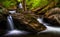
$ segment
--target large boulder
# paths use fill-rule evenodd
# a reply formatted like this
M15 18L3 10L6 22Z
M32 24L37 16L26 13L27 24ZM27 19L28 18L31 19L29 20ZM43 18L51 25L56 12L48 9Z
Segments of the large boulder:
M34 15L36 14L28 13L23 14L21 13L14 13L16 14L12 14L14 20L15 19L21 21L19 22L23 24L24 22L24 27L25 25L27 29L35 32L39 32L45 30L47 28L42 24L41 24L36 20L38 16Z

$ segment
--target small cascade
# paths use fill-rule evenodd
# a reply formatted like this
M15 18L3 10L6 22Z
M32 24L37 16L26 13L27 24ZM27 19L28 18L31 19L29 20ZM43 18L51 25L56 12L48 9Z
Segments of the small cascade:
M56 27L48 26L50 24L43 22L43 18L38 18L37 20L38 22L43 24L47 29L43 31L42 31L38 33L49 32L56 33L60 33L60 27Z
M11 30L14 30L14 25L13 20L11 15L10 14L7 18L7 21L9 25Z
M22 3L19 3L19 8L23 9L21 8L23 8Z
M10 30L6 32L8 33L4 35L6 36L13 35L24 35L28 34L28 32L20 30L18 30L14 28L14 24L12 16L9 14L9 16L7 16L8 28L9 26ZM12 12L12 11L11 10L11 12Z

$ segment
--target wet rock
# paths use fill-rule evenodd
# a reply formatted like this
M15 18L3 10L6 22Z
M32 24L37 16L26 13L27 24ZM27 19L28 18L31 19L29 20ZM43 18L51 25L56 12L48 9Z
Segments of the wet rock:
M54 8L48 11L47 10L47 14L46 12L45 15L44 18L45 16L45 21L49 21L46 23L49 23L53 26L59 26L60 28L60 8Z
M27 29L35 32L39 32L45 30L47 28L45 26L41 24L36 20L38 16L34 15L36 14L25 13L27 14L18 13L14 13L16 14L12 14L14 20L15 19L16 19L20 21L20 23L24 24L23 23L25 24L23 25L25 25Z

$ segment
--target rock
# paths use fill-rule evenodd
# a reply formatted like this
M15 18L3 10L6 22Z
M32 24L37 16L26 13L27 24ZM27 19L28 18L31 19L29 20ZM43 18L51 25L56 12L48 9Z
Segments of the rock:
M44 17L50 21L47 22L56 26L60 26L60 8L54 8L46 12Z
M35 32L39 32L45 30L47 28L45 26L41 24L36 20L38 16L37 16L33 14L28 13L24 14L20 13L14 13L16 14L12 14L14 20L15 19L16 19L20 21L20 23L22 23L23 25L23 22L26 27L27 25L27 29L28 29Z

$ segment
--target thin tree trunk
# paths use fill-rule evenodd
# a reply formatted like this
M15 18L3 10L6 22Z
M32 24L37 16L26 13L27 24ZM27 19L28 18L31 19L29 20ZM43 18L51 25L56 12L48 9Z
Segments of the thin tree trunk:
M19 2L16 0L15 0L16 2L16 8L17 6L16 12L20 13L19 12Z
M27 12L26 1L27 0L22 0L23 10L24 14L25 13Z

